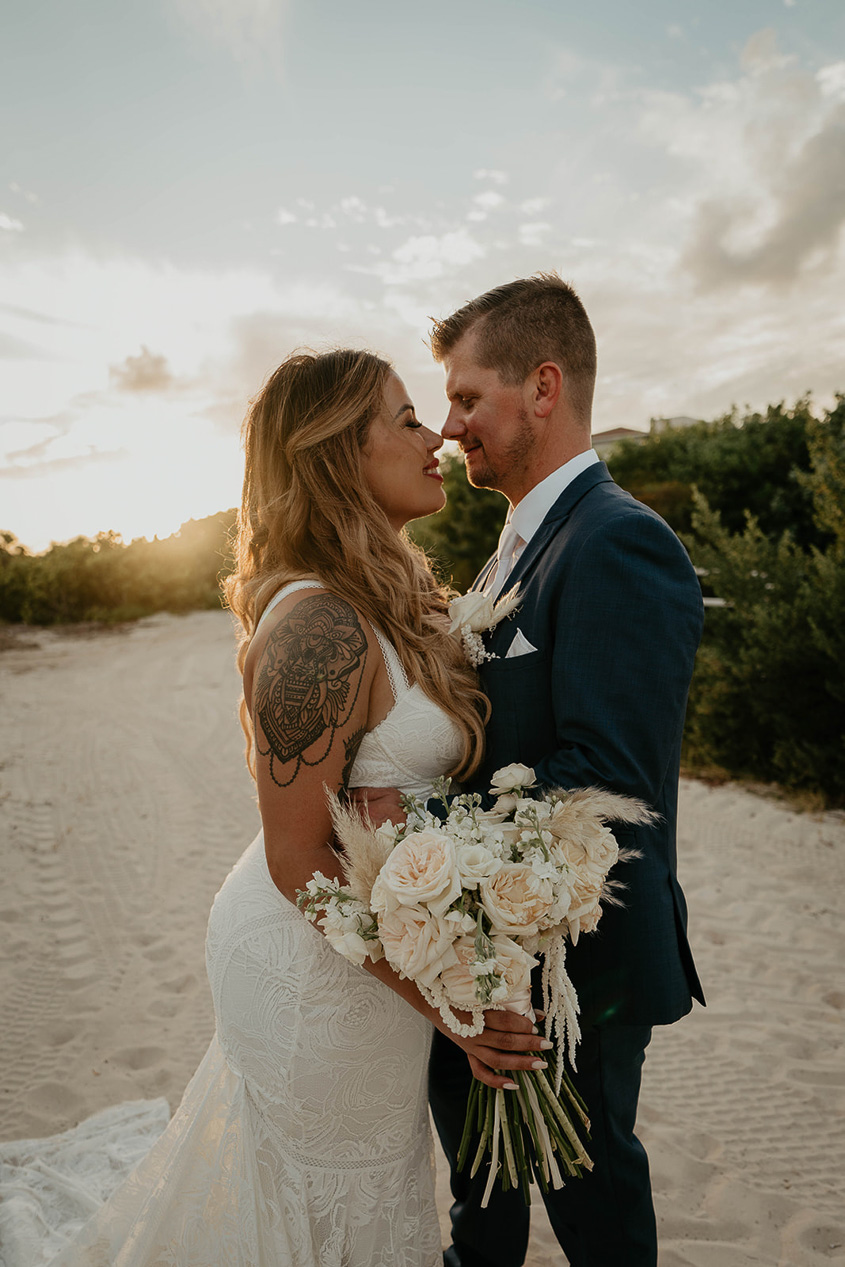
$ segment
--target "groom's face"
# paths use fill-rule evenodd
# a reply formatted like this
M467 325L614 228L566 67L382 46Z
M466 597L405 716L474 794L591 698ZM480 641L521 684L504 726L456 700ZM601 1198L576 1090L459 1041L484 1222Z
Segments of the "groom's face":
M470 330L455 346L444 360L449 413L442 431L443 438L456 440L465 456L467 477L474 486L500 490L515 504L531 486L529 471L533 457L535 438L530 422L524 385L511 386L503 383L496 370L480 366L475 357L475 337Z

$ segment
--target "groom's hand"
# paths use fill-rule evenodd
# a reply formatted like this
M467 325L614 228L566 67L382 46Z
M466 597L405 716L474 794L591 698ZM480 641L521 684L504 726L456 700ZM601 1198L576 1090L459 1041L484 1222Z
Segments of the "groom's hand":
M360 815L364 821L368 817L373 826L377 827L389 820L396 826L404 824L406 815L401 803L399 791L395 788L358 787L348 790L348 801L357 808Z
M544 1053L553 1046L537 1031L530 1018L503 1010L487 1010L485 1014L485 1027L481 1034L475 1037L457 1039L453 1034L448 1035L466 1052L474 1077L492 1087L499 1089L515 1089L515 1083L504 1070L527 1070L545 1067Z

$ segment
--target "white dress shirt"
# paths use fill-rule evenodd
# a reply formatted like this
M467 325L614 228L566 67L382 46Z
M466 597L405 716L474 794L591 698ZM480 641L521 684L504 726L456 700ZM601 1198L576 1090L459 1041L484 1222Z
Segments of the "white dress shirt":
M581 473L601 460L594 449L588 449L563 464L530 490L517 505L509 511L506 521L518 534L524 543L513 554L513 565L536 533L549 511L565 489Z

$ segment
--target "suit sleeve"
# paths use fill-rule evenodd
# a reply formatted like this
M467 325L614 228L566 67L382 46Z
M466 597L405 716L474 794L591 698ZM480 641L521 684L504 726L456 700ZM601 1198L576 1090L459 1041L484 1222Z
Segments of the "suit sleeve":
M669 767L676 762L691 675L703 621L700 587L685 550L673 532L658 518L646 513L630 513L603 522L586 538L565 574L555 611L552 658L552 687L556 748L534 765L540 784L570 788L597 784L657 805Z

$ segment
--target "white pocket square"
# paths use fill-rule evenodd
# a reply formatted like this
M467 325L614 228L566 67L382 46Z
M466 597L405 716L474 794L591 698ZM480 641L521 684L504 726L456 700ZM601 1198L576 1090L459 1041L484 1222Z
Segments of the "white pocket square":
M520 630L517 630L512 642L506 653L505 658L513 658L527 654L538 650L523 634Z

